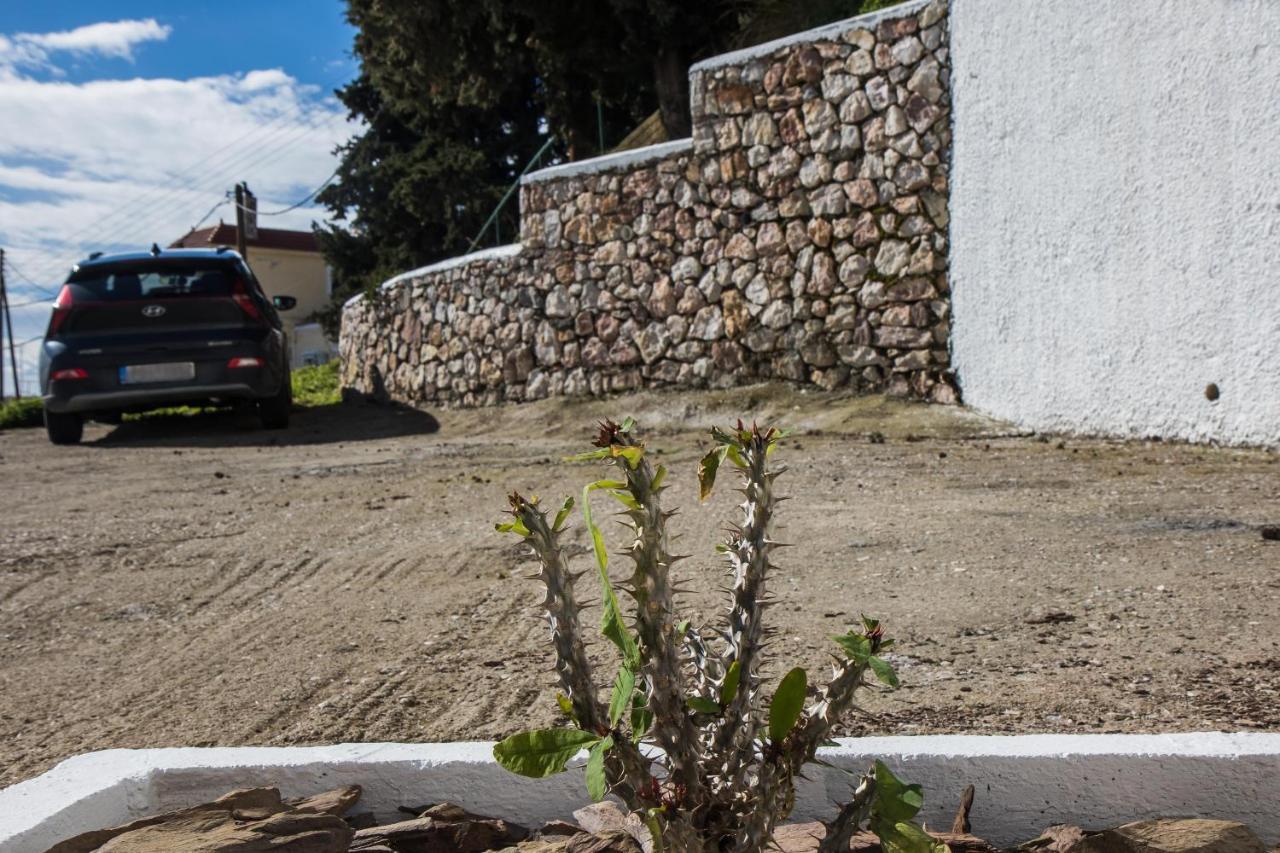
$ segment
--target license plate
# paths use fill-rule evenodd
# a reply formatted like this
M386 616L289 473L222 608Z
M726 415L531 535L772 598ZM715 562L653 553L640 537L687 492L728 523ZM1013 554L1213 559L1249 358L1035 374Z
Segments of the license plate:
M167 382L190 380L195 377L194 362L183 362L181 363L167 363L127 366L119 368L119 380L121 384L133 384Z

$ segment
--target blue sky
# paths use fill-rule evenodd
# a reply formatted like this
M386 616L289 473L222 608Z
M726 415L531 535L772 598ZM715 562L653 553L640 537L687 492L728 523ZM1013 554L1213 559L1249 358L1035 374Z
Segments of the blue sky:
M345 21L345 4L339 0L271 0L219 2L103 2L95 0L39 2L14 0L0 14L0 33L64 31L107 20L154 20L173 29L169 37L137 51L133 63L89 56L62 63L66 78L74 83L110 74L179 78L209 76L264 67L280 67L303 82L319 85L329 92L354 77L356 66L350 55L354 30Z
M234 215L224 196L237 181L245 179L259 196L259 210L269 211L294 204L330 177L337 163L333 149L358 131L331 93L355 75L357 67L350 54L354 30L346 23L341 0L269 0L257 2L15 2L0 2L0 154L0 242L10 261L7 272L19 341L40 335L47 320L49 298L72 263L92 250L111 251L173 241L196 223L211 224ZM307 206L261 224L302 230L325 216L322 209ZM28 393L37 343L22 348Z

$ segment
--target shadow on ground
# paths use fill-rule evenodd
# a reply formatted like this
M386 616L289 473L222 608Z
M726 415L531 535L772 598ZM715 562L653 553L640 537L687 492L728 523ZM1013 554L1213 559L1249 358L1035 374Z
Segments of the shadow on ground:
M289 428L282 430L264 430L252 410L224 409L208 410L195 414L151 415L140 419L127 421L86 446L104 448L119 446L148 447L294 446L354 442L436 433L440 427L439 421L429 413L398 405L353 402L297 409L293 412Z

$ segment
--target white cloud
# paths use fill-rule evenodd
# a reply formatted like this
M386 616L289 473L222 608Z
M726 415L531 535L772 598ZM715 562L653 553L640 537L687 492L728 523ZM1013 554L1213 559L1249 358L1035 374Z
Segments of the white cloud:
M167 243L181 236L215 205L237 181L246 180L258 196L260 211L289 207L325 180L338 165L332 150L356 131L337 101L278 68L187 79L157 78L99 79L78 83L57 79L38 79L11 61L21 50L89 50L126 56L150 29L102 30L107 24L40 36L0 35L0 174L0 243L17 269L46 289L56 289L71 264L94 250L114 251ZM47 319L47 305L35 305L15 312L15 336L20 340L40 334ZM286 215L261 221L262 226L305 229L325 215L323 209L307 205ZM45 296L21 277L9 277L11 303L24 302ZM231 206L223 203L205 224L234 219Z
M63 52L79 55L94 55L133 61L135 47L146 42L165 40L171 32L170 27L149 18L144 20L125 20L95 23L70 30L46 33L18 33L8 37L0 36L0 71L7 71L9 77L21 68L51 68L51 54Z

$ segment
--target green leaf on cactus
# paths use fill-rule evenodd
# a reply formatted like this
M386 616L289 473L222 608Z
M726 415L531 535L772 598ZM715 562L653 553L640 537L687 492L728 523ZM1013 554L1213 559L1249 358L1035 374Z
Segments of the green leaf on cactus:
M712 492L718 468L725 458L728 448L724 445L711 449L699 463L698 475L700 491L700 500L705 500Z
M631 469L637 469L644 454L644 450L642 446L620 446L614 445L608 448L609 455L615 458L623 458Z
M923 797L921 785L908 784L897 778L882 761L877 760L874 769L876 783L875 794L871 812L872 823L881 822L890 826L910 820L915 816L923 805Z
M618 491L611 491L610 494L621 503L630 509L638 510L641 507L634 497L627 491L620 490Z
M576 722L575 714L571 700L567 696L562 693L556 693L556 700L561 711L568 717Z
M626 626L607 571L608 561L607 552L601 531L593 522L590 506L590 492L598 488L613 488L613 481L599 481L585 486L582 497L582 510L585 523L591 535L603 593L603 607L601 630L604 636L614 643L623 655L624 666L634 672L640 669L640 654L635 641Z
M686 703L690 709L698 713L713 714L718 714L722 711L721 704L709 698L697 696L692 696L687 698Z
M593 801L600 801L606 796L608 788L604 764L605 754L613 745L613 736L606 736L591 747L585 770L586 785L589 795Z
M598 735L577 729L565 728L526 731L509 737L493 746L493 754L499 764L513 773L533 778L542 778L565 770L565 764L581 750L594 744L600 740Z
M575 504L574 500L571 496L566 498L556 516L554 522L552 529L556 531L563 529L562 525L567 518Z
M624 666L618 673L613 688L608 711L611 726L616 726L630 706L635 688L635 673L630 669Z
M583 452L563 458L567 462L578 462L599 460L609 458L610 454L608 449L603 448L596 450Z
M900 822L882 830L878 835L883 853L949 853L949 847L931 836L921 827L911 822Z
M727 707L736 697L739 686L741 669L739 661L734 661L730 666L727 671L721 686L720 695L720 704Z
M747 468L748 466L744 458L742 457L738 447L729 444L726 449L729 460L736 466L740 468Z
M495 529L499 532L513 532L525 537L529 536L530 532L521 520L517 519L515 521L495 524Z
M651 491L656 492L661 489L667 475L668 471L665 465L659 465L654 475L651 485Z
M793 728L801 716L807 692L807 676L804 669L796 667L784 676L772 699L768 714L769 733L772 741L777 742L783 741Z
M835 642L843 649L848 657L856 662L866 664L871 657L871 644L868 638L852 631L847 634L834 637Z
M645 824L649 831L651 836L653 853L665 853L665 849L663 841L661 821L660 819L661 809L657 808L649 808L645 814Z
M647 706L647 699L642 692L638 691L633 695L631 717L631 726L633 734L633 739L637 744L647 734L653 723L653 715Z
M878 679L883 683L892 688L896 689L899 685L899 680L892 666L880 657L872 656L868 661L870 667Z

